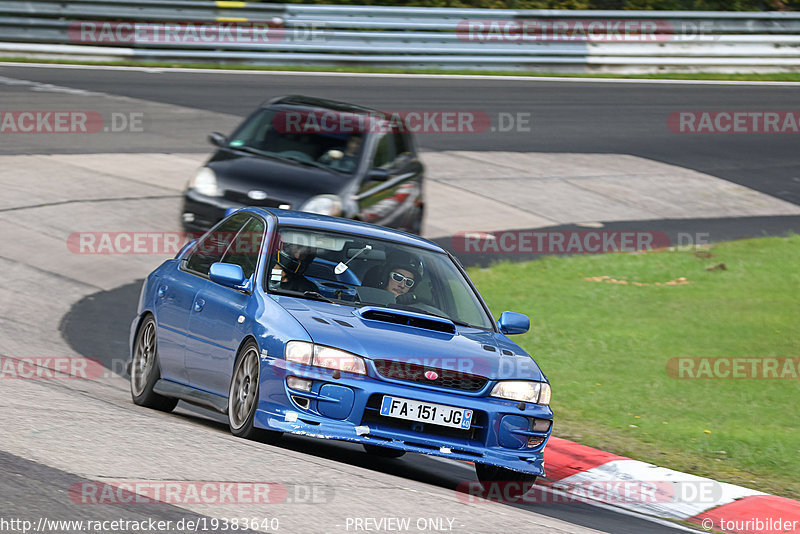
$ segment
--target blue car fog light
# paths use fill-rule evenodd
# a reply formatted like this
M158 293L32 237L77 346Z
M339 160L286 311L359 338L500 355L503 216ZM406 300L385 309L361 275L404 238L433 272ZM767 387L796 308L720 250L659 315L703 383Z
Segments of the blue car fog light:
M531 419L531 430L535 432L545 432L549 431L551 427L552 421L544 419Z
M288 376L286 379L287 386L292 389L305 392L310 392L312 388L313 382L308 379L292 376Z
M528 439L527 433L529 432L530 424L529 418L517 415L506 415L501 420L499 430L499 443L502 447L514 449L519 449L525 447Z
M318 402L318 409L321 414L332 419L345 419L350 413L353 407L355 395L353 391L348 387L332 384L325 384L320 389L319 395L332 400L326 400L320 399Z
M543 437L533 436L528 437L527 446L529 448L533 448L537 447L542 444L545 438Z

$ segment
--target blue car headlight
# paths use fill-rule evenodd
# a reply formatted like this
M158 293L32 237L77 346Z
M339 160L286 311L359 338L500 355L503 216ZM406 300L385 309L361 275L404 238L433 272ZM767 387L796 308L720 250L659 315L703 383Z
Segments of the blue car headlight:
M517 380L499 381L491 391L490 396L517 401L521 401L544 405L549 405L551 394L549 383Z
M345 351L302 341L291 341L286 344L285 351L285 359L290 362L356 374L366 375L366 367L363 358Z

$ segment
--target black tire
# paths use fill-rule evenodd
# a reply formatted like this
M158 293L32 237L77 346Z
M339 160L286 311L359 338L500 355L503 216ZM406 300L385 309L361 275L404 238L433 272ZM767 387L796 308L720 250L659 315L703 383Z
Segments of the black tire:
M254 427L254 419L259 397L260 365L259 350L255 342L249 341L242 346L237 356L229 390L228 405L228 411L229 427L232 434L238 437L270 443L274 443L283 434L280 432L270 431Z
M138 405L166 412L172 411L178 403L178 399L163 396L153 391L154 386L160 377L160 368L157 347L157 333L156 322L152 315L148 315L140 325L134 345L130 374L130 388L133 402Z
M519 501L533 486L537 477L533 475L516 471L501 467L475 463L476 474L481 484L488 495L493 496L502 496L502 499L511 502Z
M372 455L385 458L397 458L401 457L405 455L406 451L385 447L369 444L362 444L362 445L366 452Z

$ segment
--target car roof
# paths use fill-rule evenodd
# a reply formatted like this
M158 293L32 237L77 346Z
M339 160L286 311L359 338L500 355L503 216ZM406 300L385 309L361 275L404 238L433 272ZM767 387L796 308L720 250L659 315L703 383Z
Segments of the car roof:
M333 231L355 235L361 237L368 237L387 240L406 245L414 246L441 253L447 253L444 249L435 243L417 236L396 230L363 222L317 214L291 210L261 208L257 207L249 207L244 209L267 217L272 216L276 218L279 225L297 226L312 229Z
M275 98L263 103L261 107L276 106L285 106L298 107L308 109L323 109L360 114L367 114L385 118L385 113L379 110L344 102L319 98L300 95L290 95Z

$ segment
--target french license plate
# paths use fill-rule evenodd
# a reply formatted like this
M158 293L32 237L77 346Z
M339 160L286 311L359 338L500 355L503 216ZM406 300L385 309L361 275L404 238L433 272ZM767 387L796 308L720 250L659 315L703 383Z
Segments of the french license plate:
M444 405L388 396L384 396L382 402L380 410L380 415L391 417L434 424L444 426L462 429L470 429L473 411L469 409L465 409Z

